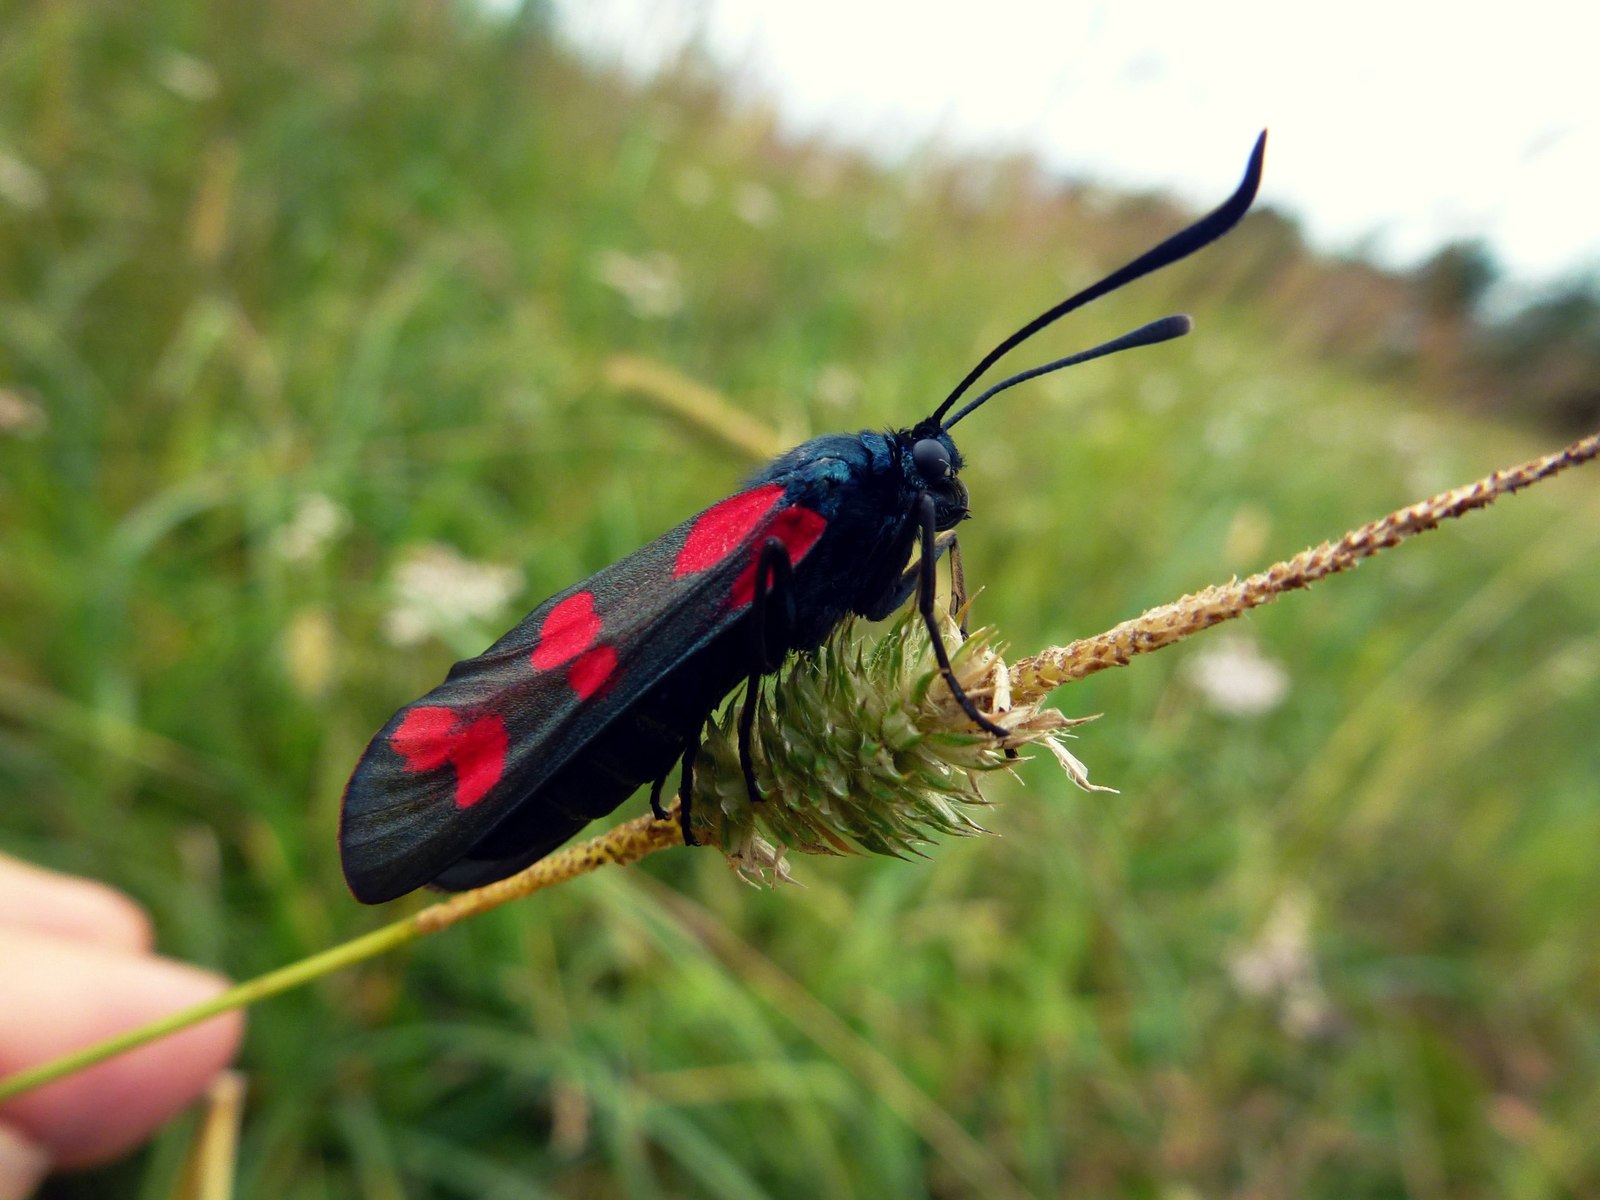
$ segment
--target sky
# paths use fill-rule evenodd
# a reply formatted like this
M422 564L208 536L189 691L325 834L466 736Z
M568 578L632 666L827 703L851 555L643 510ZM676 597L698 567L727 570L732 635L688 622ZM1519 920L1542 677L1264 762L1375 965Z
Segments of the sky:
M1032 149L1053 171L1115 185L1168 191L1199 208L1219 201L1235 183L1256 131L1271 129L1263 198L1299 218L1315 245L1334 252L1360 251L1388 265L1407 267L1454 238L1483 237L1524 289L1600 268L1600 7L1569 0L1530 0L1479 6L1363 0L1312 6L1285 0L1143 0L1124 2L825 0L555 0L559 29L580 49L646 72L693 41L724 69L741 93L775 101L788 129L823 133L894 159L935 143L956 151Z

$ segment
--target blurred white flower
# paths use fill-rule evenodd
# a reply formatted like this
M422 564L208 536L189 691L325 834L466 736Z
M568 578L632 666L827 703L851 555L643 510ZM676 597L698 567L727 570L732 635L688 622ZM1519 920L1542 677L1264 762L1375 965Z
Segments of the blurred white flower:
M748 182L739 186L733 197L733 208L736 215L754 228L765 228L773 223L779 215L779 205L773 192L762 183Z
M48 187L42 174L29 164L0 150L0 198L21 210L32 210L40 208L48 198Z
M42 407L22 391L0 387L0 435L31 436L42 432L47 424L47 417Z
M1287 671L1280 663L1263 655L1253 639L1237 635L1223 635L1188 660L1183 670L1184 677L1212 710L1227 716L1256 716L1275 709L1287 696L1290 681Z
M680 311L685 300L677 260L664 252L656 252L635 256L616 250L606 250L599 255L594 270L596 278L622 295L634 315L648 319L669 317Z
M1248 945L1237 949L1229 958L1227 970L1241 995L1275 1004L1283 1031L1298 1041L1328 1036L1339 1031L1343 1021L1329 1000L1319 980L1311 942L1311 904L1304 892L1290 891L1279 898L1255 939Z
M274 533L271 546L278 556L290 563L307 563L316 560L330 543L348 529L351 520L348 511L324 494L313 492L301 497L291 519Z
M287 675L299 694L306 699L318 699L325 695L334 676L336 661L337 638L330 614L320 606L300 609L285 625L280 643L280 650Z
M1228 968L1235 985L1242 994L1256 999L1271 998L1315 977L1315 969L1310 946L1311 906L1305 893L1294 891L1280 896L1253 942L1230 955Z
M221 88L217 73L210 65L195 57L175 51L171 51L162 56L156 66L156 73L161 82L177 96L193 102L200 102L213 98Z
M815 395L819 403L831 408L846 409L854 408L862 390L862 384L858 375L849 368L841 364L834 363L826 365L820 370L815 383Z
M386 635L392 644L403 647L420 644L432 635L445 633L497 615L523 587L523 572L510 565L470 561L449 545L426 544L412 548L394 570L391 584L394 600L385 620Z
M1203 444L1213 457L1228 458L1237 456L1249 441L1245 419L1236 408L1218 413L1205 422L1202 436Z

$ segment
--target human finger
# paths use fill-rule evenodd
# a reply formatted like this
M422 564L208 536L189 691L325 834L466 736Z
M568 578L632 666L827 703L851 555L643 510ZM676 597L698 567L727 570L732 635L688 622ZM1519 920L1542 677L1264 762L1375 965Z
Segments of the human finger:
M0 928L0 960L7 968L0 976L0 1078L203 1001L227 986L226 979L174 960L131 954L25 930ZM136 1145L193 1099L234 1055L242 1032L242 1015L234 1011L135 1050L23 1095L0 1107L0 1120L30 1138L60 1167L86 1166L113 1158Z
M153 932L149 918L133 900L105 884L41 868L0 853L0 925L25 928L133 952L148 952L153 944Z

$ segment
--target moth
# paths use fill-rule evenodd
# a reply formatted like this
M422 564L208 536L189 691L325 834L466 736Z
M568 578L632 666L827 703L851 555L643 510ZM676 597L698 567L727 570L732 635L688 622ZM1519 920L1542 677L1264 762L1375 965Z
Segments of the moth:
M677 768L683 838L693 844L690 803L695 759L705 721L740 682L747 683L738 724L741 765L752 802L762 801L749 753L759 682L794 652L814 649L848 613L881 620L915 596L945 681L976 727L1003 738L1006 730L980 713L956 681L935 617L936 562L947 550L958 578L955 528L970 515L952 428L995 396L1030 379L1113 353L1182 336L1192 327L1187 316L1166 316L1096 347L1008 376L955 407L1003 356L1071 311L1193 253L1228 232L1248 210L1260 185L1266 133L1252 150L1241 184L1220 207L1101 280L1052 306L993 347L926 418L904 429L819 436L773 459L741 488L614 564L546 600L481 655L455 664L439 687L398 710L367 746L344 792L339 839L344 873L357 900L379 904L427 884L450 891L472 888L518 872L548 854L648 783L658 818L664 784Z

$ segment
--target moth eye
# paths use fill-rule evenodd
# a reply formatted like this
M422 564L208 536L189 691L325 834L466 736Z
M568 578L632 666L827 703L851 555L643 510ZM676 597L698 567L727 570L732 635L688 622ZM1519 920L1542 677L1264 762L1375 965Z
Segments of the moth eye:
M947 450L940 441L930 438L919 439L913 446L912 455L914 464L921 475L930 482L942 480L948 477L951 471L951 463Z

